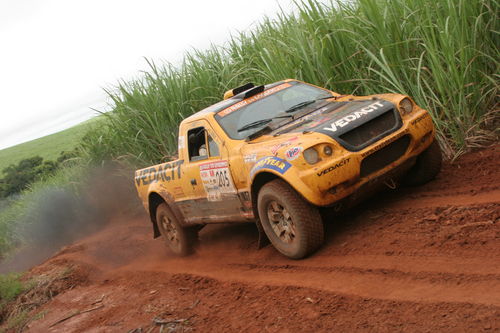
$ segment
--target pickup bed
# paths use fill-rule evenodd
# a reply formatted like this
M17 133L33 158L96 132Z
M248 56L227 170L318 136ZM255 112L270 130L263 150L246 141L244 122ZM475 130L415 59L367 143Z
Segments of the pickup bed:
M340 95L329 90L296 80L284 80L272 84L257 86L248 84L226 92L223 100L183 120L179 128L178 149L179 159L135 171L135 183L139 196L150 215L155 238L162 235L168 247L176 254L185 255L191 253L197 241L197 233L205 224L227 222L234 223L253 222L279 252L296 260L315 252L324 243L323 224L319 207L345 207L357 202L386 184L394 186L400 183L418 185L432 180L441 168L441 151L435 139L435 131L430 114L415 104L410 97L398 94L384 94L368 96Z

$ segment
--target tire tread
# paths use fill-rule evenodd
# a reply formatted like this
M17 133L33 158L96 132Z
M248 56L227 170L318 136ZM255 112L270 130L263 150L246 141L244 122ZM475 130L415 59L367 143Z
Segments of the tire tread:
M302 243L300 247L301 249L296 255L292 256L286 255L293 259L300 259L316 251L324 242L324 228L321 216L317 207L310 204L289 185L281 179L276 179L264 185L265 186L260 190L269 191L278 194L283 201L288 202L293 209L294 219L307 222L303 224L304 237L301 238ZM267 236L279 251L279 248L274 243L271 237Z
M177 226L175 227L179 228L178 232L180 233L181 243L181 249L179 253L175 252L169 245L167 240L165 238L165 242L169 249L177 255L182 256L186 256L194 253L195 247L198 241L198 233L196 228L192 227L182 227L173 213L166 203L161 203L157 208L156 213L157 221L159 220L160 214L164 213L170 215L171 218ZM160 229L161 231L161 226L158 226ZM164 236L162 232L162 238Z
M428 148L418 156L417 160L415 164L408 172L404 178L403 181L404 184L410 186L417 186L422 185L434 179L441 170L442 160L442 155L440 147L437 141L438 140L434 140Z

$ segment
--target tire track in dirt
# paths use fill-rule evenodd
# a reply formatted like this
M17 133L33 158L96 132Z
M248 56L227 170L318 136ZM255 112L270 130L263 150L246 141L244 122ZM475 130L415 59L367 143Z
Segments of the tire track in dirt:
M407 198L393 202L389 202L385 208L388 209L421 208L429 208L447 206L464 206L478 204L498 203L500 200L500 190L496 189L490 191L486 191L476 194L465 194L424 196L415 198L413 197Z
M145 265L144 270L159 271L164 271L175 274L188 274L207 277L226 282L237 282L261 285L303 287L332 292L369 298L398 301L425 302L447 302L479 304L500 306L500 275L498 271L498 261L491 260L492 270L484 270L487 274L477 274L474 269L476 262L469 266L466 262L446 264L439 260L440 269L429 273L427 265L423 266L414 265L416 261L397 264L399 270L387 268L379 264L367 264L363 259L355 263L355 259L347 256L340 261L352 262L350 266L339 266L333 259L321 266L301 265L271 265L251 263L226 263L222 265L218 265L203 258L186 262L182 260L169 260L166 264L168 269L162 269L157 266L149 267ZM447 271L454 271L460 273L447 273ZM379 260L386 260L378 255ZM400 258L391 258L392 261ZM457 265L461 266L458 271Z

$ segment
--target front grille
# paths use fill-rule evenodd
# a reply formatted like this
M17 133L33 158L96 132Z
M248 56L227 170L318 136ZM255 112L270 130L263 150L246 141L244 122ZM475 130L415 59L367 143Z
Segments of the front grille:
M361 163L360 177L364 177L370 175L370 174L379 170L393 162L397 160L406 152L410 142L410 135L405 135L400 138L374 153L365 158Z
M366 144L371 141L377 141L374 139L392 129L396 129L397 121L396 114L393 108L375 118L339 136L339 138L357 150Z

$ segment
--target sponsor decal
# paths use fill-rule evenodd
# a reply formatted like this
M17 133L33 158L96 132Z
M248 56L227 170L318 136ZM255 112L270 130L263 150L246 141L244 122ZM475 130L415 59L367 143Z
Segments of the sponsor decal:
M320 177L328 173L349 163L350 159L351 158L346 158L335 164L317 173L317 176Z
M236 192L229 169L229 165L227 161L223 160L225 161L221 161L206 163L200 165L200 176L204 186L207 196L208 201L222 201L222 195L228 193L236 193Z
M282 84L266 90L256 95L241 101L217 113L220 117L224 117L237 110L256 101L257 101L270 95L287 88L291 86L292 85L288 83L284 83Z
M286 160L291 161L296 159L300 154L303 150L303 148L301 147L292 147L285 152L285 156Z
M323 130L332 132L336 132L339 127L343 127L347 125L351 122L356 120L384 106L382 102L377 101L361 109L343 117L331 123L329 127L324 127Z
M135 181L137 186L146 185L158 182L158 181L169 182L176 179L181 179L181 166L184 162L183 160L179 160L174 162L162 164L156 167L151 167L147 169L140 170L135 172Z
M255 154L251 154L247 155L244 155L243 157L244 163L255 163L257 159L257 155Z
M381 149L398 139L409 132L408 128L395 136L387 140L365 152L360 155L363 157L365 157L371 154L376 151Z
M273 156L268 156L260 159L259 159L253 167L250 174L252 178L257 171L258 171L262 169L270 169L276 171L281 174L283 174L291 167L290 163L280 158Z
M291 138L286 141L282 142L271 147L271 153L274 155L276 155L278 150L284 147L290 146L292 143L294 141L298 139L297 135L296 137Z
M199 167L201 172L202 171L211 170L221 168L228 167L228 162L225 160L220 160L222 161L211 162L202 164Z
M428 113L424 113L424 114L411 121L411 125L415 125L423 120L429 116L429 114Z

